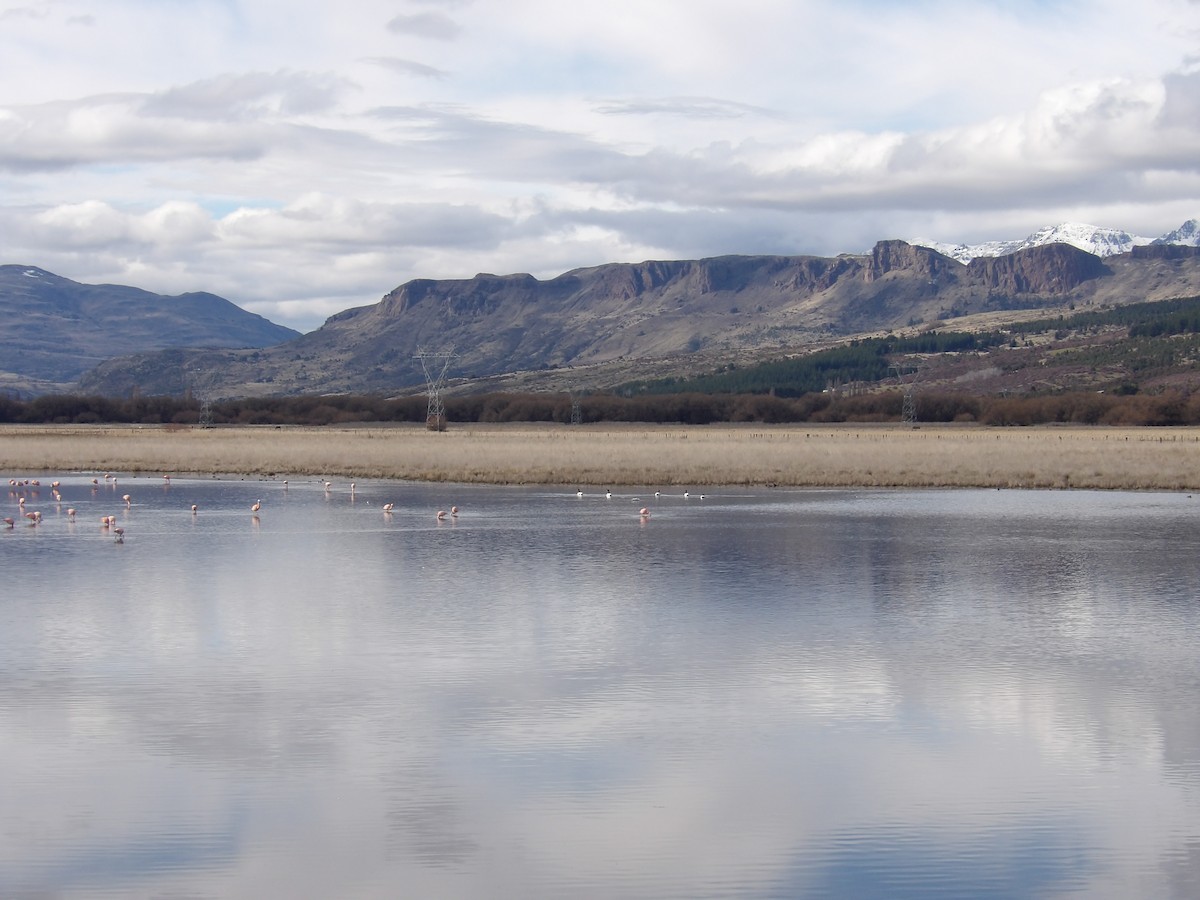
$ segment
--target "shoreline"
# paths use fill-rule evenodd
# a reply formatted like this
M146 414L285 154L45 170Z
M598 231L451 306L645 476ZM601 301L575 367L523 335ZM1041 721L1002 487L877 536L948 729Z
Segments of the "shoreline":
M456 424L438 434L416 424L365 424L338 426L224 426L210 429L175 425L0 425L0 472L6 475L76 471L170 474L270 476L330 476L458 483L605 486L719 486L952 488L956 487L1200 491L1200 428L1073 426L996 427L969 425L838 424L834 425Z

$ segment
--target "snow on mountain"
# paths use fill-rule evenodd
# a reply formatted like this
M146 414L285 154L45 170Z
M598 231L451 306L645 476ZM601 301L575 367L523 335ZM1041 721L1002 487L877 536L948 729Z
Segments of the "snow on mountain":
M1200 247L1200 221L1192 218L1175 230L1155 239L1130 234L1124 231L1078 223L1066 223L1044 228L1022 239L1003 241L990 241L973 245L921 240L912 241L914 245L923 246L965 263L974 258L1001 256L1023 249L1053 243L1065 243L1101 257L1128 252L1134 247L1152 244L1183 244Z
M1200 222L1196 219L1190 219L1178 228L1154 240L1154 244L1179 244L1191 246L1200 246Z
M1133 247L1151 243L1152 239L1133 235L1126 232L1083 224L1069 223L1041 229L1020 242L1014 249L1021 249L1053 243L1065 243L1101 257L1127 252Z

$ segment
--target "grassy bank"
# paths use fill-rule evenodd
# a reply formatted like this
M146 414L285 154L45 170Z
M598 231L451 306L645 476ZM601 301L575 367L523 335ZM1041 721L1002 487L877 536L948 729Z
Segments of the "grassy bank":
M815 426L461 425L439 434L415 425L380 427L244 427L205 429L182 427L0 426L0 474L76 471L312 475L456 482L588 485L669 485L770 484L794 486L998 487L1200 490L1200 429L1051 427L998 429L975 426Z

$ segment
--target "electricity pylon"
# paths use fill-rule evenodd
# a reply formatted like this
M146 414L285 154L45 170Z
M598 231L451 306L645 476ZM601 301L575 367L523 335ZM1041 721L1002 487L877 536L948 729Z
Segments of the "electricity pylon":
M427 384L427 396L428 400L426 425L429 430L441 432L446 430L446 418L444 405L441 398L441 391L445 383L447 370L455 354L451 351L427 351L420 347L414 358L420 360Z
M897 379L902 391L902 423L910 425L916 423L916 398L917 384L920 372L919 363L902 366L895 366L891 367L896 374Z

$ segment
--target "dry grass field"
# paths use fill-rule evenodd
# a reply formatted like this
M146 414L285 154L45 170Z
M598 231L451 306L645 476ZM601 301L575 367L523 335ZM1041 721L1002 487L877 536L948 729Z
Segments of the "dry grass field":
M1190 491L1200 489L1200 429L1069 427L994 428L966 426L839 425L835 426L455 425L442 434L417 426L196 428L173 426L7 426L0 426L0 475L80 471L165 474L317 475L467 483L654 486L723 485L1068 488Z

